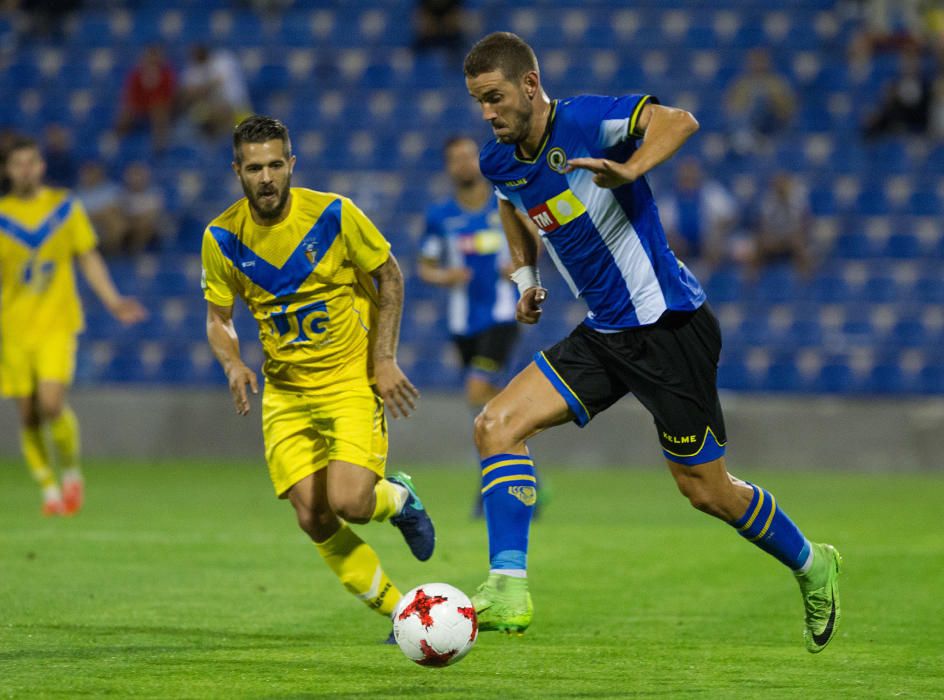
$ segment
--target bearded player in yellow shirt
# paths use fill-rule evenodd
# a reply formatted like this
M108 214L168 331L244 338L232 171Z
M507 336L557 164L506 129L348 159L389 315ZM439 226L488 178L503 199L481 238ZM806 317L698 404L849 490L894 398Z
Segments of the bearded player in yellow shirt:
M314 541L319 553L349 591L379 613L390 616L401 596L380 565L378 555L347 524L389 520L400 529L415 557L424 561L432 555L435 542L434 527L407 474L384 476L387 452L386 408L394 417L409 416L419 395L397 364L396 353L403 298L403 277L386 239L348 197L290 186L295 161L287 128L278 120L256 115L241 122L234 131L234 170L246 195L210 223L203 236L204 295L208 304L207 333L210 346L225 371L237 414L246 415L250 409L249 394L258 392L256 373L242 362L232 316L235 297L241 297L257 321L264 352L262 416L266 458L276 494L292 503L301 529Z
M0 200L0 393L17 401L21 425L21 442L24 458L43 491L42 511L45 515L74 514L82 506L84 487L79 462L79 432L77 418L65 399L74 374L77 337L84 325L80 300L74 283L73 258L101 302L120 321L130 324L143 319L147 313L136 300L120 296L96 247L96 237L81 202L66 190L43 186L45 163L36 142L23 136L12 143L3 165L12 190ZM61 489L51 465L44 430L48 428L62 479Z

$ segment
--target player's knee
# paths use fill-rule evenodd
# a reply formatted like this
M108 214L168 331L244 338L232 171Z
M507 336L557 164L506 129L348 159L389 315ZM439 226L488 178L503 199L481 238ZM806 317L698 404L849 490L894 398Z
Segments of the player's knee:
M315 542L322 542L330 537L337 529L337 523L336 519L332 513L320 513L314 510L306 508L301 508L296 511L299 527L303 531Z
M29 402L29 404L22 406L20 412L20 419L21 423L24 428L32 429L39 428L42 423L42 415L37 407L33 402Z
M702 512L718 517L722 516L721 502L716 491L708 485L696 480L683 480L678 482L678 487L680 491L689 501L692 507Z
M348 522L359 524L367 523L371 519L372 511L370 499L363 496L357 493L339 493L337 494L329 494L329 503L334 514L339 518Z
M41 397L38 403L41 420L46 421L56 420L62 414L64 407L64 403L61 397Z
M505 442L510 438L510 432L511 416L505 411L495 408L489 402L475 418L474 427L474 436L476 444L480 449L489 447L494 443Z

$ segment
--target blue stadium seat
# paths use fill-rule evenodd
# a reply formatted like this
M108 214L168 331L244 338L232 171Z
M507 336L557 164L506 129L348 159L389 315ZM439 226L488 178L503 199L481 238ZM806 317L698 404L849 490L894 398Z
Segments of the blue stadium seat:
M913 390L912 383L895 361L886 361L875 365L867 382L866 389L869 393L882 394L899 394Z
M774 360L769 367L765 381L765 389L780 392L795 392L803 390L806 382L798 370L795 360L792 356L784 355Z
M914 288L915 297L917 301L924 303L944 304L944 282L939 269L927 271L917 281Z
M849 393L853 391L857 388L855 379L851 369L846 362L841 359L837 360L835 359L824 364L814 385L817 390L832 393Z
M944 395L944 364L929 364L920 371L918 382L918 391L925 394L938 395L936 396Z
M893 234L888 238L884 252L885 256L893 258L919 258L922 254L920 241L917 235L910 232L901 232Z
M718 369L718 388L736 391L751 391L758 389L758 384L754 379L745 364L742 355L731 352L726 349Z
M727 267L715 271L705 282L705 288L710 300L720 303L740 300L744 298L744 287L740 272L737 268Z

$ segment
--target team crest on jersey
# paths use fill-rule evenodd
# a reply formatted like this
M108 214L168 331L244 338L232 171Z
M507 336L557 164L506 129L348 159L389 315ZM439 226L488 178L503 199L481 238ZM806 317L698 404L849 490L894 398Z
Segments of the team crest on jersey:
M567 156L563 149L559 147L555 147L549 151L546 157L547 162L550 168L556 172L563 174L567 161Z
M317 252L316 247L314 242L307 242L305 246L305 255L310 264L314 267L317 261Z

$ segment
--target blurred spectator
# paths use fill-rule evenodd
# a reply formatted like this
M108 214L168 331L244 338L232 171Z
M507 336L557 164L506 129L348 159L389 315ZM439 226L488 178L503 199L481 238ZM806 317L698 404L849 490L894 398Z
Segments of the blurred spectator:
M248 87L239 62L231 51L223 49L209 50L205 45L197 45L191 48L190 60L182 75L181 84L181 101L188 119L203 132L212 137L230 134L235 124L251 112Z
M731 126L733 148L739 155L747 155L761 148L769 138L783 131L789 124L795 111L797 98L788 81L773 70L769 52L762 48L755 48L748 53L745 66L740 75L733 80L726 90L725 103Z
M127 225L121 204L122 190L116 183L108 179L104 167L99 162L89 161L81 166L76 194L82 201L98 236L100 249L106 254L114 254L121 250L127 229Z
M65 25L69 16L82 6L82 0L19 0L12 4L24 12L28 19L28 27L30 32L44 37L57 38L63 36Z
M46 179L48 183L57 187L72 188L76 185L77 168L72 151L72 135L68 129L59 124L51 124L46 128L44 136L44 149L46 165Z
M160 189L152 183L151 171L148 165L142 162L137 162L129 165L125 170L123 176L124 185L121 199L123 211L127 224L123 245L125 252L138 253L158 242L162 223L161 219L164 203L164 196Z
M931 105L931 84L923 68L921 51L916 48L909 48L903 51L899 59L899 75L885 86L876 111L867 118L863 128L864 135L868 138L895 133L925 133L928 127Z
M124 135L133 129L146 123L150 126L153 145L156 151L162 151L168 144L176 87L176 79L170 63L166 60L160 47L153 45L144 49L138 62L127 76L124 87L121 109L116 126L119 135Z
M944 140L944 75L940 75L935 80L932 86L929 113L929 129L932 135L939 140Z
M463 19L462 0L419 0L414 15L414 23L415 31L414 48L419 51L437 48L443 48L454 51L462 49L463 35L462 36Z
M701 166L696 158L684 158L676 170L676 184L671 194L659 204L660 215L671 247L678 257L688 263L701 263L708 271L722 262L726 255L727 237L737 222L738 213L736 200L721 184L713 180L706 180Z
M918 46L921 42L924 26L922 19L922 5L927 4L924 0L865 0L861 2L864 27L853 35L850 41L849 52L851 62L861 67L868 65L874 52L895 51Z
M19 134L11 129L5 128L0 129L0 196L7 194L10 188L10 183L7 175L5 166L7 155L13 145L19 139Z
M812 264L809 234L812 218L808 192L791 174L781 171L773 175L768 190L762 198L758 220L758 228L754 243L752 267L755 274L764 266L779 261L791 261L799 274L806 276L811 270Z

